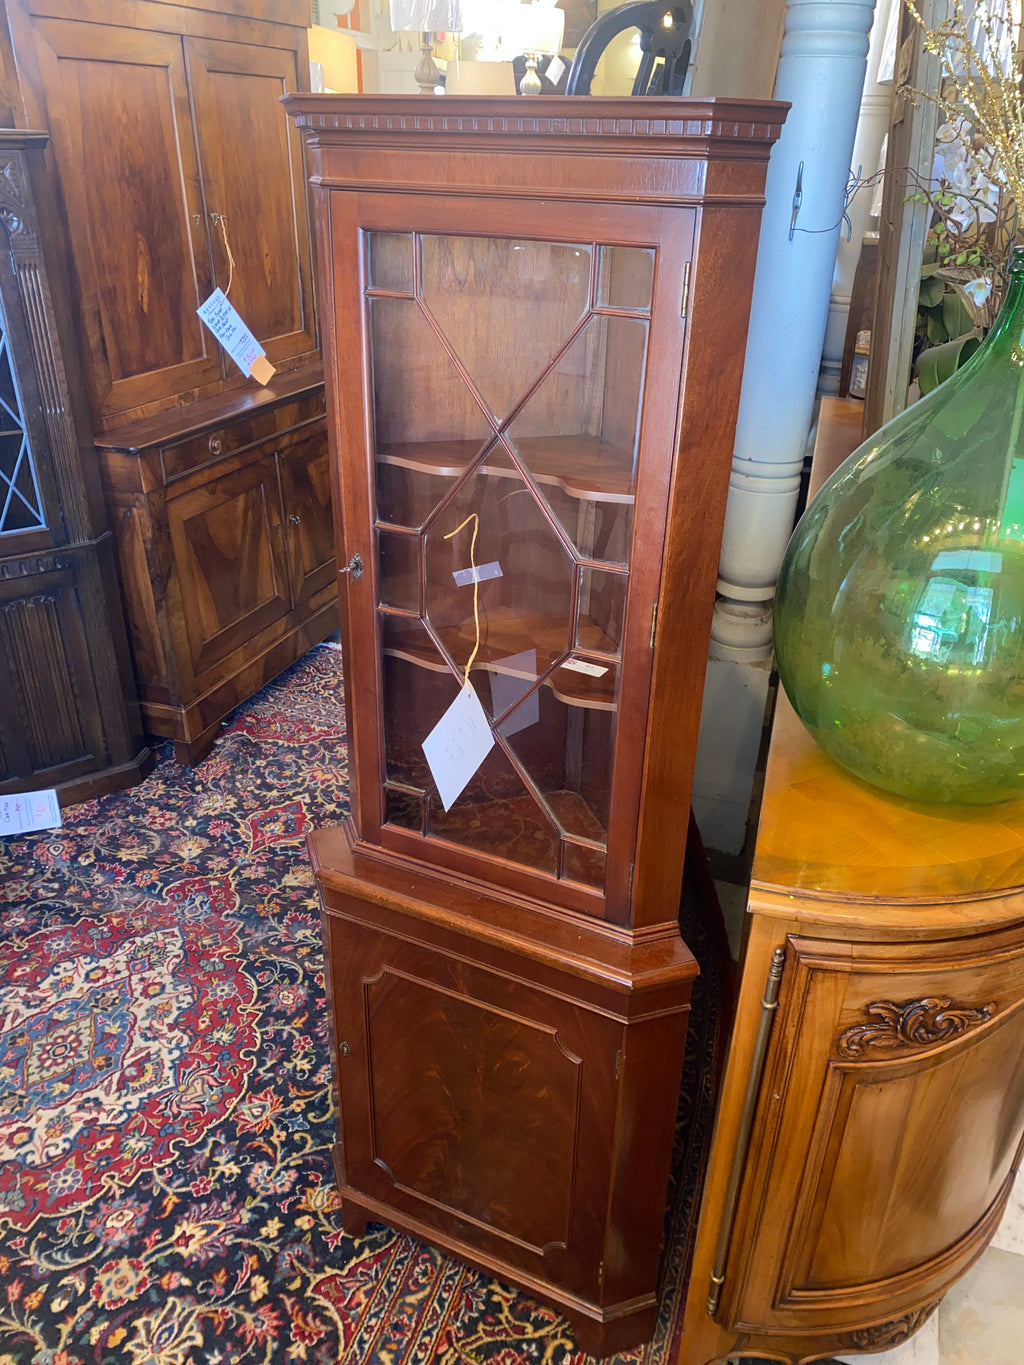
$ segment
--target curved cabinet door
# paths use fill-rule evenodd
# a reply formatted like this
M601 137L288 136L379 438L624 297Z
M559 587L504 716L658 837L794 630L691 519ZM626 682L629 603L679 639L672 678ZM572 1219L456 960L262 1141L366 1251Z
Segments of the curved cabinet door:
M833 1333L852 1350L884 1345L866 1338L862 1326L873 1319L888 1327L934 1302L988 1242L1009 1190L1024 1130L1024 932L1020 928L958 941L885 946L790 937L779 1008L762 1084L727 1273L721 1320L741 1332L774 1334Z

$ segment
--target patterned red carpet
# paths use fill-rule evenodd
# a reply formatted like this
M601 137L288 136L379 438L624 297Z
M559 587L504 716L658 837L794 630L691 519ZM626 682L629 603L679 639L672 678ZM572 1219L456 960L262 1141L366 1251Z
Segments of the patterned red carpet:
M234 715L209 758L193 771L177 768L166 751L143 785L66 811L64 828L0 843L0 1365L579 1365L585 1361L563 1319L523 1296L381 1225L355 1240L342 1230L329 1156L333 1122L317 906L302 842L308 828L337 819L346 810L346 762L339 654L320 646ZM659 1326L651 1346L614 1358L614 1365L667 1365L674 1359L694 1197L710 1127L710 1085L716 1054L717 961L703 961L683 1084ZM683 929L698 958L705 956L699 918Z

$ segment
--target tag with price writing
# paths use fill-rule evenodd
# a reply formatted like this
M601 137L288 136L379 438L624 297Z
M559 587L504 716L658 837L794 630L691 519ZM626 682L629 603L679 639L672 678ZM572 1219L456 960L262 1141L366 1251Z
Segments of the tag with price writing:
M197 310L197 314L243 372L253 377L259 383L265 385L276 371L266 358L265 352L220 288L217 288Z
M20 834L50 828L59 828L63 822L55 788L38 791L0 796L0 835Z

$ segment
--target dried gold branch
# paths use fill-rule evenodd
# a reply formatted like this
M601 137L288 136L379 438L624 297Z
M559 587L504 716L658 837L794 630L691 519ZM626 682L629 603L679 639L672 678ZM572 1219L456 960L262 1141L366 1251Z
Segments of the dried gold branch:
M991 151L997 179L1017 204L1024 203L1024 101L1021 90L1021 75L1024 68L1024 39L1020 24L1007 15L993 16L984 5L968 16L962 0L953 0L953 14L935 28L928 28L913 0L907 0L908 9L923 31L924 48L938 57L944 77L943 87L934 94L905 84L902 91L915 102L925 98L935 104L952 122L966 116L976 134ZM1004 67L1003 54L1010 55Z

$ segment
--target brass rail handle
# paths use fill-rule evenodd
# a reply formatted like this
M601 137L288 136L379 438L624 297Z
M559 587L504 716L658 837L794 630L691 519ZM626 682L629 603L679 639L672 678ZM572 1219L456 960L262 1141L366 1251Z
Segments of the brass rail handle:
M724 1203L706 1308L708 1315L713 1316L717 1311L724 1282L726 1261L732 1233L738 1196L769 1039L774 1013L776 1009L785 958L785 948L780 946L773 951L761 1004L761 1011L737 1138Z

